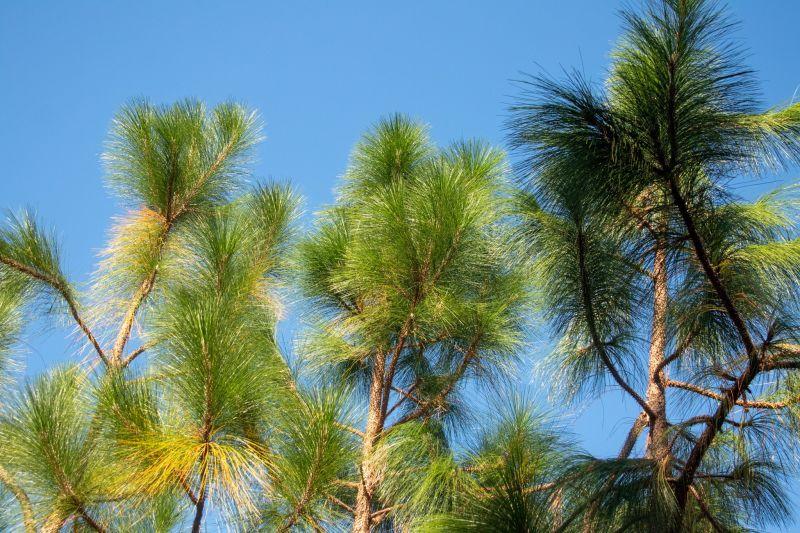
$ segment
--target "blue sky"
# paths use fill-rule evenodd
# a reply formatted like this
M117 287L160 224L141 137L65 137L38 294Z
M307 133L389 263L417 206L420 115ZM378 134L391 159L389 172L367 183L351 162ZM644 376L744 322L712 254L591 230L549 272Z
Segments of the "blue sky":
M135 96L161 103L192 96L214 103L233 98L261 111L267 139L259 148L256 174L261 178L290 179L305 197L308 214L332 200L332 190L355 141L378 117L398 110L430 123L433 138L440 144L472 136L502 145L505 110L516 91L511 81L523 72L558 74L562 68L578 68L596 80L603 79L610 49L619 34L618 2L583 0L478 1L330 2L246 1L28 2L8 0L0 4L0 208L32 207L61 237L67 270L75 281L86 281L102 245L110 218L120 211L103 185L99 159L110 121L119 107ZM766 103L784 103L800 92L800 60L797 31L800 3L774 0L755 2L741 0L730 3L731 13L743 22L738 36L749 48L748 62L758 73ZM635 410L613 391L577 414L575 430L588 450L597 454L615 454ZM72 348L63 339L65 330L36 330L27 338L29 373L70 358ZM739 191L748 197L763 188L758 184Z

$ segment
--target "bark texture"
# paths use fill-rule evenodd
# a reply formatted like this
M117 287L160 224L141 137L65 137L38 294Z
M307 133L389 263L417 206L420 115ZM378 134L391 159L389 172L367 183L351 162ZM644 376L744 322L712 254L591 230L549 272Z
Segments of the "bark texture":
M379 353L374 356L369 398L369 409L362 450L362 454L360 466L362 479L358 489L355 507L353 533L369 533L371 525L372 503L373 494L378 482L377 473L372 462L372 452L375 444L383 428L383 408L385 359L383 353Z
M667 439L668 424L667 419L666 393L667 383L666 371L663 365L667 341L668 284L667 265L667 253L664 238L659 238L655 249L653 272L653 310L649 356L649 368L648 385L646 393L646 401L655 416L649 419L649 431L646 446L646 457L660 461L669 454Z

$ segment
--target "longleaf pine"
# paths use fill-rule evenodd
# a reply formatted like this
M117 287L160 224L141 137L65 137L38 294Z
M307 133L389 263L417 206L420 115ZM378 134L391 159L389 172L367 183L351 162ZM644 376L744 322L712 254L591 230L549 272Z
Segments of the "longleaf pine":
M749 200L736 195L736 184L800 164L800 103L765 108L733 35L735 24L718 4L703 0L653 0L622 12L622 35L612 51L606 79L596 84L579 72L523 77L507 116L507 152L475 138L435 144L425 123L400 113L379 118L356 142L330 204L306 214L300 194L290 185L256 180L253 159L263 133L257 112L235 102L209 107L195 99L164 105L134 100L114 116L102 159L108 188L120 207L89 283L76 285L66 272L57 235L32 211L9 212L0 234L0 531L43 532L297 531L410 532L707 532L759 530L792 524L790 495L800 428L800 251L797 189L786 185ZM618 452L609 458L590 455L576 438L571 409L613 391L632 409ZM25 339L45 323L70 328L75 358L35 375L20 372ZM300 325L290 342L283 342L278 325L284 318Z

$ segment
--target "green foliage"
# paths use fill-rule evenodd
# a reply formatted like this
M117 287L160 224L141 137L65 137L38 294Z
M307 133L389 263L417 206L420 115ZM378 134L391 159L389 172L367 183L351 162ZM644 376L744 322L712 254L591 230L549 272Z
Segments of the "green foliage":
M290 187L274 184L249 186L253 148L262 136L258 116L236 103L208 108L193 99L166 106L134 101L116 116L104 157L108 185L126 209L113 224L86 302L63 273L57 240L28 213L10 217L0 232L0 375L5 380L33 303L46 310L65 308L104 366L53 368L0 401L0 529L21 524L27 530L172 531L194 518L192 529L199 532L209 506L230 525L247 531L338 530L362 523L379 531L741 531L789 522L785 479L797 464L793 451L800 426L800 331L796 320L800 266L795 189L779 189L749 203L731 193L729 179L800 162L800 105L759 112L754 79L728 35L733 26L716 4L700 0L661 0L622 12L624 29L603 87L571 72L562 80L526 78L510 121L510 143L520 156L521 191L513 188L505 153L478 141L460 141L440 149L429 140L427 126L398 114L381 120L356 144L333 205L319 211L313 229L301 236L296 229L301 200ZM518 396L484 410L475 400L510 384L538 308L556 342L544 365L555 392L574 402L619 386L643 409L617 458L580 455L562 428ZM276 335L289 278L299 286L309 326L291 359L281 353ZM641 458L636 442L645 427L648 435Z
M276 286L268 281L279 272L283 261L280 255L295 213L296 199L285 187L271 186L257 189L255 193L187 225L177 238L179 252L170 258L172 271L181 273L166 285L148 323L146 338L155 344L153 362L147 374L131 380L115 376L103 387L104 410L109 416L109 435L129 464L128 485L155 496L166 490L178 490L181 483L194 487L197 494L204 492L218 494L223 507L233 515L252 516L256 511L256 499L267 483L266 461L268 446L264 438L277 409L281 408L289 385L289 374L273 340L276 312L270 293Z
M135 102L125 107L116 117L104 157L109 187L126 203L128 210L114 225L98 271L95 276L93 313L95 321L104 326L116 326L128 310L128 302L154 276L169 278L171 274L164 262L181 251L173 236L194 220L201 219L232 200L243 188L248 176L253 147L261 138L260 125L255 113L233 103L221 104L209 112L201 102L188 100L169 106L155 106L147 102Z
M729 40L733 25L716 3L699 0L665 0L645 3L641 10L623 10L623 35L613 52L608 77L602 88L574 72L561 81L537 76L522 81L520 100L512 109L510 141L521 157L526 190L517 197L520 220L519 241L530 253L546 315L558 342L547 361L559 371L561 389L593 397L610 376L652 416L644 458L594 459L580 460L564 478L573 510L573 526L651 531L741 529L785 520L781 477L794 466L782 451L793 428L791 370L796 358L777 346L795 346L798 266L795 197L791 188L774 191L751 203L735 198L729 186L732 178L800 162L800 127L796 105L759 113L753 74L741 64L741 51ZM657 325L655 311L658 278L666 292L666 319ZM663 418L665 453L658 455L653 436L656 418ZM679 392L656 393L677 377L688 380ZM793 363L764 372L761 361L772 357ZM762 400L742 409L723 400L733 390L738 401ZM636 370L654 351L665 363L650 359L647 374ZM635 391L647 381L647 402ZM714 399L712 414L696 416L707 411L709 397Z
M56 308L65 300L73 302L77 295L61 269L59 247L53 234L43 229L30 212L25 211L17 215L9 214L5 226L0 231L0 286L6 299L24 298L26 303L37 298L45 311Z
M387 350L404 326L413 337L399 361L398 375L409 384L419 377L421 385L454 373L464 351L480 351L481 357L500 365L520 345L523 321L520 314L527 295L521 272L510 263L502 221L507 212L504 190L505 163L501 153L478 143L461 143L439 153L430 146L422 127L402 117L392 117L381 123L357 146L336 207L323 211L315 233L300 244L301 285L306 295L320 307L319 317L325 317L323 334L312 342L321 363L331 357L351 372L365 363L368 355L377 349Z
M343 511L331 498L346 500L351 498L350 492L340 481L351 478L356 458L357 444L353 435L343 428L342 421L348 422L346 391L333 389L316 389L308 392L298 392L296 399L278 413L271 432L269 462L270 487L267 493L260 527L266 530L288 531L294 528L319 529L323 523L331 526L347 518Z
M40 296L49 307L61 300L108 368L96 377L76 367L46 373L3 406L2 480L16 499L23 518L28 507L38 525L26 523L26 527L58 528L68 524L77 530L168 531L181 522L188 507L196 507L199 518L206 500L221 505L231 519L252 520L270 481L268 470L272 422L292 401L292 379L276 345L274 327L282 311L278 302L299 206L299 197L287 186L268 184L244 190L252 148L261 136L256 115L235 104L223 104L208 112L201 103L189 101L161 108L141 101L126 107L116 118L105 158L110 186L127 203L129 211L116 222L94 282L88 322L84 321L78 295L61 271L56 241L27 214L11 218L0 235L0 353L5 368L23 322L23 305ZM134 370L123 368L145 350L152 364ZM107 335L94 337L92 328L115 336L114 346L103 349ZM142 347L125 354L125 346L132 336Z
M185 212L206 205L218 205L227 201L248 171L250 150L261 138L256 114L230 102L217 106L209 114L203 104L196 101L188 100L169 106L155 106L147 102L135 102L123 108L115 119L104 159L107 165L109 187L123 199L132 203L134 207L143 206L170 220Z
M557 528L568 511L571 502L557 482L569 468L573 445L527 402L515 396L507 404L499 406L473 446L461 457L456 458L452 452L442 450L425 475L425 483L415 483L405 477L396 480L392 485L412 493L408 506L403 512L419 531L533 531L552 531Z

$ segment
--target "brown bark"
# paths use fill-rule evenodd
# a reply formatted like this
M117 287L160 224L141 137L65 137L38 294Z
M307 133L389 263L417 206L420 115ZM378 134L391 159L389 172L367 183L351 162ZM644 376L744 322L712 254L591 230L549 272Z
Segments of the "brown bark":
M140 287L135 294L124 317L123 321L112 350L111 361L114 365L122 365L122 356L125 346L129 340L131 331L138 311L141 305L150 293L155 282L157 272L155 269L142 283Z
M369 533L371 524L372 506L372 497L377 484L377 473L372 462L372 452L378 437L382 431L383 399L385 361L383 352L378 352L374 357L372 369L367 422L364 436L360 466L361 472L361 480L356 499L353 529L353 533Z
M23 491L21 487L15 483L11 475L2 467L0 467L0 482L14 495L19 505L22 517L23 526L26 533L36 533L36 524L33 513L31 502L27 494Z
M659 238L656 244L653 271L653 310L649 356L649 368L648 385L646 393L646 401L655 416L649 419L649 430L646 446L646 457L657 460L665 458L669 452L667 440L668 425L666 407L666 370L662 364L664 360L667 341L668 280L667 269L667 253L664 238Z

